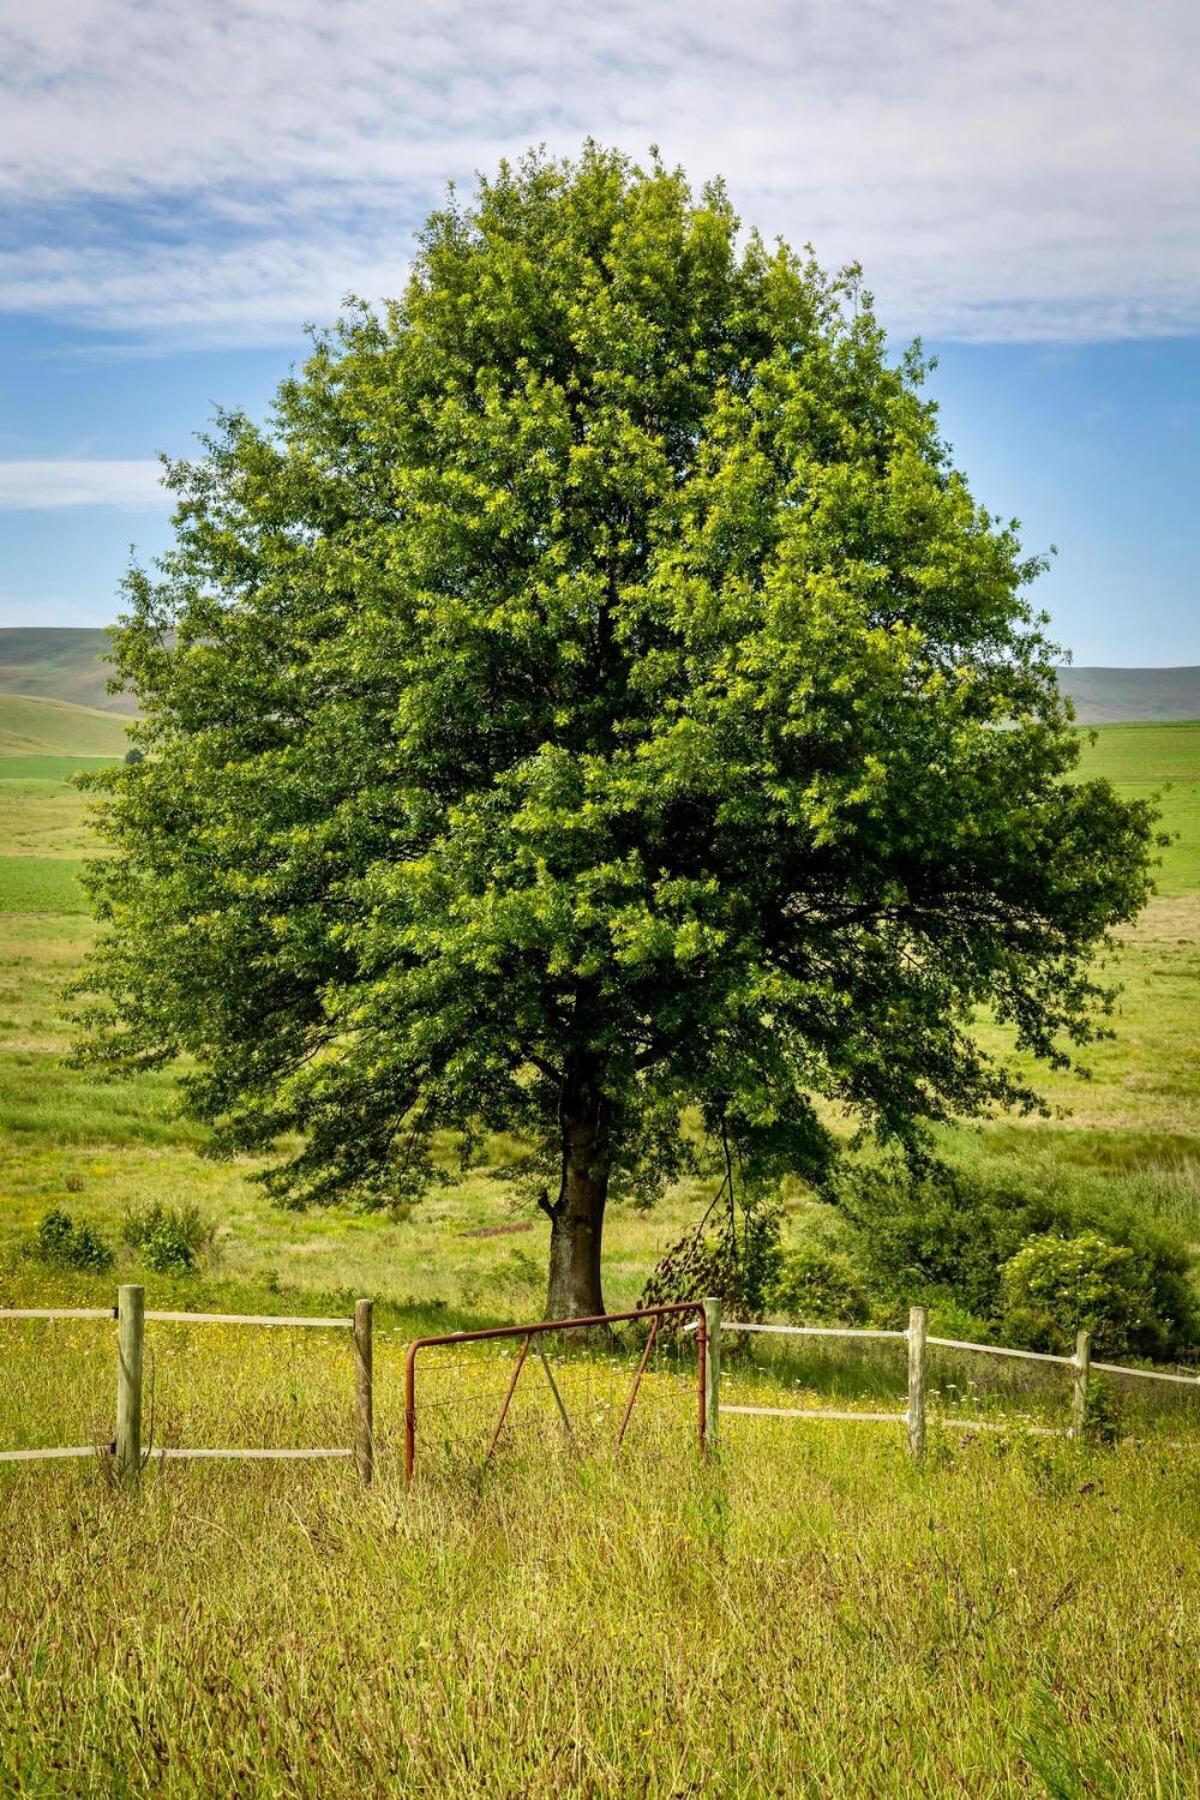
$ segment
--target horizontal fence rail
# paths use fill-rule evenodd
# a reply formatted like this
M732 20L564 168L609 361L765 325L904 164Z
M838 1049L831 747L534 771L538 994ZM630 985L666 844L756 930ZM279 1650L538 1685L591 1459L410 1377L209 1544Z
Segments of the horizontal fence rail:
M310 1460L354 1457L355 1451L349 1448L195 1448L152 1447L144 1453L147 1459L178 1460Z
M902 1329L849 1328L808 1326L800 1327L783 1324L727 1321L724 1325L725 1330L754 1333L799 1334L813 1337L891 1339L902 1340L907 1338L907 1332Z
M908 1417L907 1412L893 1413L824 1409L763 1407L740 1404L723 1403L721 1410L723 1414L736 1414L754 1416L796 1418L802 1420L906 1424Z
M1138 1379L1146 1379L1200 1388L1200 1376L1186 1376L1162 1371L1148 1370L1126 1365L1117 1365L1093 1361L1091 1365L1092 1369L1111 1374Z
M111 1457L120 1475L134 1479L147 1462L197 1460L279 1461L352 1460L363 1481L372 1480L376 1456L373 1419L372 1303L358 1300L353 1316L255 1315L145 1309L143 1288L132 1284L120 1287L117 1307L0 1308L0 1321L115 1321L118 1328L116 1433L111 1441L86 1445L0 1450L0 1464ZM919 1459L925 1447L927 1358L930 1347L1054 1366L1071 1370L1071 1423L1062 1426L938 1416L938 1424L953 1430L1002 1432L1012 1430L1036 1436L1080 1435L1085 1427L1091 1373L1200 1389L1200 1376L1094 1361L1089 1333L1079 1332L1074 1356L930 1335L925 1307L912 1307L907 1328L880 1329L723 1320L721 1302L711 1298L592 1318L537 1322L422 1338L409 1345L406 1362L405 1471L411 1480L416 1448L415 1368L419 1352L437 1347L516 1340L521 1347L488 1451L489 1457L501 1433L512 1394L529 1354L540 1362L565 1431L574 1440L574 1430L542 1345L546 1334L642 1321L650 1332L620 1422L617 1444L621 1444L659 1326L668 1320L697 1335L698 1435L703 1450L716 1443L720 1413L819 1422L904 1425L910 1452ZM147 1324L314 1328L350 1331L354 1349L355 1432L353 1445L303 1448L144 1446L141 1441L144 1332ZM902 1342L907 1346L908 1404L903 1412L720 1403L721 1347L723 1332L817 1339Z
M355 1321L352 1317L323 1317L280 1315L246 1315L195 1313L184 1311L147 1311L144 1315L146 1321L161 1323L206 1324L276 1327L308 1327L353 1329Z
M112 1441L88 1446L0 1450L0 1463L21 1463L87 1457L112 1457L121 1476L135 1480L147 1460L228 1460L283 1461L353 1459L361 1479L369 1483L374 1473L372 1301L358 1300L353 1317L317 1317L302 1315L251 1315L145 1310L142 1287L132 1284L120 1287L117 1308L0 1308L0 1320L116 1320L118 1328L116 1431ZM351 1330L355 1352L355 1444L350 1447L289 1448L184 1447L142 1446L144 1329L147 1322L161 1324L313 1327Z
M353 1329L354 1317L319 1317L304 1315L252 1315L144 1310L143 1319L147 1322L167 1323L338 1328ZM86 1319L110 1321L119 1318L119 1307L105 1308L0 1308L0 1320L53 1320Z
M1090 1372L1200 1388L1200 1377L1093 1361L1090 1333L1078 1332L1074 1357L931 1335L926 1330L927 1314L925 1307L912 1307L907 1329L811 1326L730 1320L721 1322L719 1330L742 1333L765 1333L806 1338L904 1340L908 1347L908 1406L903 1413L756 1406L726 1403L722 1410L730 1414L821 1421L906 1424L911 1454L919 1458L924 1452L926 1417L926 1365L929 1346L1070 1368L1073 1372L1071 1425L1063 1427L966 1419L950 1415L939 1415L938 1424L951 1429L975 1431L1019 1431L1030 1436L1080 1435L1085 1427Z
M113 1452L113 1444L66 1447L38 1448L0 1451L0 1462L26 1462L102 1456Z
M26 1309L0 1309L0 1319L25 1320L45 1319L50 1320L79 1319L89 1319L110 1321L118 1317L117 1308L65 1308L61 1309L49 1308L30 1308Z
M1058 1354L1038 1352L1026 1349L957 1340L927 1335L926 1344L968 1352L974 1352L1035 1362L1041 1362L1074 1367L1075 1358Z

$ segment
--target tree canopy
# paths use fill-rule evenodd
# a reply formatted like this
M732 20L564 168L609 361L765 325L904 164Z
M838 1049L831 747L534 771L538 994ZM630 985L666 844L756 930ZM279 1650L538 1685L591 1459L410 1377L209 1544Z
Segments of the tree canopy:
M380 311L355 304L280 390L267 424L222 415L195 460L168 467L177 500L173 547L153 570L131 570L115 663L140 700L143 760L98 778L108 853L89 873L103 932L88 969L85 1058L130 1070L184 1056L184 1102L232 1149L278 1149L266 1180L287 1201L389 1204L426 1186L434 1133L518 1132L552 1219L550 1310L575 1316L601 1309L600 1240L606 1197L619 1188L650 1192L688 1156L687 1112L755 1174L820 1173L834 1153L833 1113L915 1151L932 1121L1037 1097L971 1035L973 1010L988 1005L1036 1056L1059 1062L1095 1034L1106 998L1089 971L1096 948L1146 900L1153 814L1074 774L1078 742L1027 587L1040 565L972 497L941 438L917 351L893 360L859 279L745 235L720 184L693 195L683 173L589 146L572 162L533 154L427 220L404 297Z

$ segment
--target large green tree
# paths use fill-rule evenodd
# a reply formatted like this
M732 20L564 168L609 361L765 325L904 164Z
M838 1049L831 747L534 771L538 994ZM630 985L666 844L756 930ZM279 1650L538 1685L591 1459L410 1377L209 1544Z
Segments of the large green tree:
M1078 747L1039 620L1023 595L1037 566L975 501L949 460L914 352L895 362L857 281L740 232L724 190L590 146L572 163L531 156L428 219L405 296L381 314L355 306L280 391L267 426L222 416L198 460L173 465L175 545L153 572L133 571L116 651L119 674L141 700L144 761L105 774L99 803L110 852L90 873L104 932L91 962L86 1058L131 1070L183 1056L185 1101L232 1148L277 1149L268 1184L290 1202L390 1203L429 1181L434 1132L517 1131L547 1174L552 1315L601 1311L601 1235L607 1197L620 1185L654 1186L686 1154L680 1116L700 1117L752 1173L822 1168L835 1115L915 1149L930 1121L1034 1097L971 1036L972 1009L988 1004L1037 1056L1060 1061L1095 1033L1105 998L1088 973L1096 947L1145 901L1152 816L1099 782L1072 779Z

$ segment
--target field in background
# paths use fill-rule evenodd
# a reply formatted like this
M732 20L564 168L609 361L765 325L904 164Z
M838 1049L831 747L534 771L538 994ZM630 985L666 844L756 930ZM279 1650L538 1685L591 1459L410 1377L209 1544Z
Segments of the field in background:
M1058 669L1059 687L1073 699L1079 721L1087 725L1140 721L1173 721L1200 718L1200 668L1192 666L1157 668L1070 667Z
M67 756L73 764L77 758L116 757L123 754L126 744L126 721L107 712L62 701L0 692L0 755Z
M344 1464L165 1464L151 1468L138 1495L111 1490L99 1463L42 1464L0 1471L0 1785L6 1793L226 1793L599 1796L916 1795L1194 1795L1200 1756L1200 1436L1194 1392L1127 1396L1123 1422L1136 1436L1116 1449L1022 1435L931 1432L926 1466L912 1467L900 1427L725 1418L720 1459L702 1467L692 1447L692 1382L657 1374L647 1423L621 1456L573 1461L559 1433L526 1435L520 1414L495 1466L426 1473L407 1495L399 1471L403 1344L415 1334L538 1314L544 1291L546 1223L477 1168L402 1218L283 1214L266 1203L247 1164L206 1161L201 1130L174 1117L170 1076L98 1083L65 1070L59 994L93 932L74 879L88 836L68 771L97 746L95 716L80 713L78 751L63 743L72 710L0 700L0 929L0 1305L110 1304L118 1279L145 1280L150 1304L258 1312L345 1311L357 1293L375 1294L378 1481L365 1492ZM1098 1048L1092 1082L1048 1081L1056 1116L947 1133L954 1158L1010 1170L1013 1181L1112 1186L1200 1238L1200 1100L1195 1001L1200 963L1200 726L1105 730L1086 758L1133 793L1173 777L1161 894L1129 938L1117 1040ZM279 1445L350 1442L353 1384L348 1334L151 1324L147 1337L147 1435L156 1443ZM115 1328L104 1322L0 1324L0 1445L94 1442L112 1431ZM19 1254L20 1238L58 1205L116 1237L128 1205L193 1202L218 1226L215 1254L197 1277L153 1275L132 1260L105 1276L48 1272ZM800 1352L758 1340L754 1361L730 1346L725 1395L764 1404L903 1407L904 1345L808 1343ZM932 1412L1062 1423L1066 1372L933 1353ZM615 1208L605 1234L609 1305L632 1303L654 1258L695 1218L703 1187L683 1187L649 1215Z
M110 633L104 628L0 627L0 695L14 694L53 699L107 712L128 715L137 710L132 696L107 692L111 668L105 659L110 651Z
M0 629L0 692L55 698L125 714L135 711L130 695L107 693L109 634L105 629L23 627ZM1080 721L1085 724L1145 720L1174 720L1200 717L1200 666L1143 669L1070 666L1059 669L1059 686L1073 698Z
M0 796L0 1270L8 1291L26 1278L4 1252L52 1206L64 1205L115 1235L128 1204L195 1201L218 1225L218 1258L205 1284L230 1291L369 1292L416 1309L439 1305L465 1320L509 1319L539 1308L542 1295L548 1225L539 1213L514 1201L482 1168L460 1175L405 1218L281 1214L264 1200L246 1163L213 1163L197 1155L204 1133L173 1116L173 1083L165 1074L116 1083L83 1078L60 1065L67 1034L58 996L93 932L75 876L88 844L82 799L68 783L71 769L96 762L97 730L110 731L110 755L121 753L123 724L68 705L0 696ZM1200 725L1105 727L1085 749L1085 767L1110 776L1127 793L1147 794L1171 782L1162 804L1165 828L1180 835L1163 857L1159 895L1130 935L1116 975L1124 984L1114 1040L1095 1048L1092 1080L1037 1074L1055 1112L1049 1120L1001 1120L948 1133L947 1146L960 1161L1011 1165L1015 1178L1120 1184L1200 1238L1200 1059L1196 1055L1196 995L1200 988ZM693 1218L704 1185L683 1188L649 1214L614 1208L606 1229L606 1297L614 1308L632 1304L652 1263ZM21 747L27 739L55 742L53 753ZM59 1277L61 1291L77 1292L84 1277ZM999 1046L1003 1034L981 1028Z

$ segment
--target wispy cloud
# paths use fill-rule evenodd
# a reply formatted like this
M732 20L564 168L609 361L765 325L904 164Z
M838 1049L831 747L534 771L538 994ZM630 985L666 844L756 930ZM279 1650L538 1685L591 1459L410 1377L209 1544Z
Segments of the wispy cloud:
M589 133L641 153L654 141L699 177L724 172L746 219L815 247L827 262L861 258L886 316L901 329L962 338L1100 338L1200 330L1200 9L1188 0L874 0L869 6L837 0L522 0L343 0L334 8L316 0L58 0L0 25L0 193L5 205L0 306L143 334L243 342L293 335L300 318L329 318L348 288L374 296L400 286L412 229L448 177L463 179L538 140L568 151Z
M172 502L161 486L162 468L155 460L94 461L78 460L50 460L46 461L0 461L0 510L35 510L87 506L101 506L135 510L166 510Z

